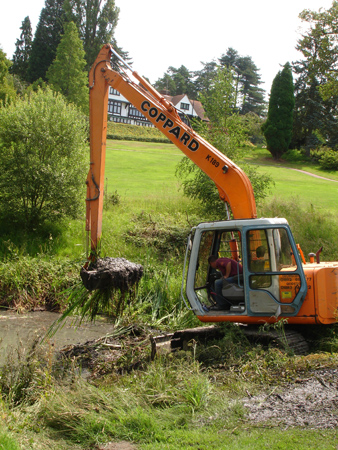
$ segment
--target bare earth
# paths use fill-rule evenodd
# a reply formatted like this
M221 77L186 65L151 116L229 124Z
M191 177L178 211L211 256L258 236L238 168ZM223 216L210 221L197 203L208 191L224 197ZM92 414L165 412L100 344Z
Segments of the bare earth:
M133 445L128 442L124 441L120 441L122 442L110 443L98 448L98 450L137 450L137 448Z
M314 429L330 429L338 427L338 369L326 369L313 372L311 377L299 381L282 387L272 388L270 393L266 393L259 396L243 399L243 404L247 409L249 422L264 423L281 427L308 427Z

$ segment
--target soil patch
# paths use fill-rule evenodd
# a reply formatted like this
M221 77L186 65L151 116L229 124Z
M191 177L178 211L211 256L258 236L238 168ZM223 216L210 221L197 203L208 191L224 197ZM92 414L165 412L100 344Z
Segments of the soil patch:
M247 409L250 422L261 423L266 423L273 426L294 427L307 427L315 429L332 429L338 427L338 369L325 369L314 371L311 376L283 386L284 387L271 388L271 392L242 400Z
M103 446L98 447L98 450L136 450L136 447L128 442L124 441L119 442L113 443L113 442L106 444Z

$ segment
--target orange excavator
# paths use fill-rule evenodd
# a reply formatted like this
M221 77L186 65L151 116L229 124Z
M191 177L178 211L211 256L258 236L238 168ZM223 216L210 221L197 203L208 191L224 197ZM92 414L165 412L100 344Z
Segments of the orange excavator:
M255 201L251 183L243 171L223 154L213 147L184 122L176 108L159 93L121 58L110 45L104 44L90 72L89 78L90 96L90 168L87 180L87 229L90 234L92 255L96 255L101 234L108 103L108 91L109 85L118 91L189 158L214 181L221 198L230 208L233 219L199 224L191 230L188 240L184 266L185 289L182 288L183 299L191 311L203 322L235 322L245 324L255 324L274 323L284 318L289 324L299 325L330 324L337 322L338 294L338 262L320 262L320 253L310 255L310 261L306 262L300 248L296 244L286 218L257 218ZM207 262L210 255L230 258L238 262L239 269L231 284L222 283L222 296L225 300L221 306L214 308L213 295L214 285L219 273ZM111 62L113 56L118 62L118 70L113 70Z

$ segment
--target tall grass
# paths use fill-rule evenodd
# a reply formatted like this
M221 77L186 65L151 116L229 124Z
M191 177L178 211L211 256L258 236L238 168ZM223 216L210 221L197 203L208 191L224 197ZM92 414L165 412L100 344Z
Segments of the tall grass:
M321 259L327 261L338 261L338 235L337 231L338 225L337 215L316 207L312 204L304 204L304 201L299 197L293 197L287 200L279 197L276 197L260 206L259 211L260 215L264 217L284 217L288 220L297 243L299 243L306 257L310 252L315 253L323 246L323 251L321 255Z

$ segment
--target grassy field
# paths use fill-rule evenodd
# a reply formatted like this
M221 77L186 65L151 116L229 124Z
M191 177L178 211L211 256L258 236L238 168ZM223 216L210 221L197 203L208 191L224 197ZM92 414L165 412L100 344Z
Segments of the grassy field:
M164 144L108 140L107 145L106 168L106 176L108 187L108 193L113 193L117 190L124 200L161 199L170 198L174 199L181 198L181 192L179 188L179 182L175 176L175 171L177 164L183 155L173 144ZM269 174L275 183L268 198L278 197L286 199L298 196L302 204L311 204L316 207L338 213L338 173L327 173L310 164L281 162L275 163L266 149L251 150L245 161L255 165L259 172ZM316 178L291 169L296 169L306 171L318 176L329 178L336 181L328 181L320 178Z
M179 195L179 186L177 178L175 178L175 170L178 163L182 157L182 153L172 144L165 144L108 140L107 144L106 159L106 177L108 184L108 192L112 193L116 191L125 199L137 200L159 198L165 199L169 197L177 198Z
M270 175L274 182L274 186L271 189L270 197L281 197L286 199L294 197L298 198L303 205L310 204L322 210L327 210L337 214L338 212L338 172L326 172L319 169L319 167L309 163L284 161L278 162L274 161L269 152L265 149L256 149L251 151L246 159L247 162L254 164L260 173L264 173ZM301 171L307 172L315 176L299 172ZM325 180L324 178L332 180L333 181Z

